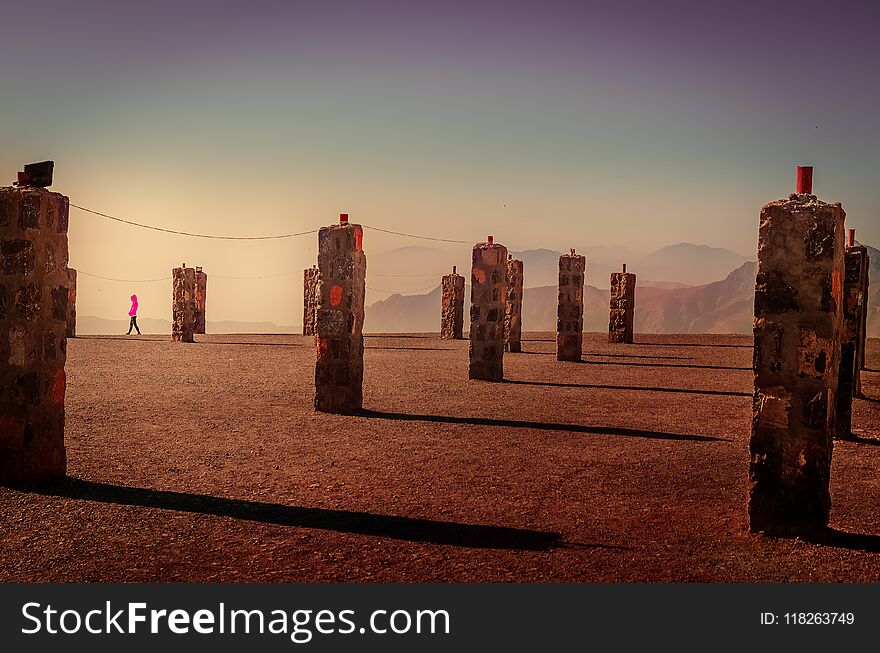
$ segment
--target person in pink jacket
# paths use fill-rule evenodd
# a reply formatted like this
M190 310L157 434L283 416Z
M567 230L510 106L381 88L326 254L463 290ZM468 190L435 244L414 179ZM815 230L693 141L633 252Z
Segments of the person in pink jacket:
M137 297L134 293L130 298L131 302L131 307L129 311L130 320L130 324L129 329L127 335L130 335L132 328L136 329L138 335L142 334L141 333L137 324L137 318L138 302Z

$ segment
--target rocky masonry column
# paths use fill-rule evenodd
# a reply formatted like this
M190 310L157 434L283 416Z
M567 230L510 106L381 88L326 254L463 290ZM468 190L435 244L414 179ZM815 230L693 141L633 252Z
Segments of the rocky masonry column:
M203 272L202 268L198 266L195 269L195 303L194 334L206 334L206 296L207 274Z
M66 338L76 338L76 303L77 281L77 271L69 267L67 271L68 283L68 302L66 326Z
M316 266L304 269L303 310L303 335L315 335L316 290L318 277L318 270Z
M869 298L869 281L870 257L866 249L863 262L863 268L860 274L861 284L861 295L863 302L857 341L855 386L854 391L856 397L863 397L861 386L861 371L866 369L866 363L865 354L867 331L868 304Z
M487 242L478 243L473 247L472 254L471 322L469 348L469 378L497 382L503 380L504 324L504 316L507 292L507 262L508 256L506 247L495 243L492 236L488 236Z
M315 409L322 412L349 413L362 408L363 361L364 348L363 335L366 267L366 258L362 247L363 229L360 225L348 223L348 214L340 214L340 224L321 228L318 237L318 280L316 290L316 334L317 358L315 374Z
M181 267L172 269L172 289L173 293L172 300L172 340L182 342L194 343L193 334L196 306L195 296L196 280L195 269L186 267L185 262Z
M611 273L609 330L608 343L632 343L634 330L634 315L636 275L626 272L626 264L623 264L622 273Z
M786 535L815 534L827 526L831 504L829 489L833 442L832 429L840 359L840 337L843 315L844 211L839 204L826 204L810 194L811 187L800 180L804 193L765 205L761 210L755 300L754 341L755 388L750 449L748 516L751 531Z
M580 361L582 350L583 315L584 301L583 293L586 264L586 257L578 255L573 248L569 254L560 256L559 263L559 273L557 327L557 361Z
M452 274L442 276L441 293L441 323L440 338L445 339L463 339L464 287L465 289L464 276L457 274L457 266L453 266Z
M838 438L844 438L852 436L852 401L859 385L858 352L862 323L862 313L865 309L865 299L862 295L862 279L867 270L867 251L865 247L855 244L855 229L849 229L844 257L843 310L843 321L840 336L841 351L835 411L834 436Z
M68 197L41 188L24 187L0 187L0 484L37 483L65 476L64 417L66 342L69 291L67 271L68 253Z
M505 349L509 352L521 352L522 318L523 268L523 262L509 256L507 263L507 282L508 290L505 308L504 334L505 338Z

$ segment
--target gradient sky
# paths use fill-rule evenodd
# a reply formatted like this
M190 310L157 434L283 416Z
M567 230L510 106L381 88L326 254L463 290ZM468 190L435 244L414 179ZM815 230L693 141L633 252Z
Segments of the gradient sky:
M55 159L56 189L89 208L160 226L214 234L261 235L317 228L347 210L353 221L398 230L476 241L490 233L511 248L623 245L637 253L682 241L725 247L749 256L755 249L759 207L792 191L796 163L815 165L814 191L826 201L841 201L862 242L880 245L877 155L880 150L877 3L869 2L438 2L329 2L154 3L41 2L1 11L0 114L3 125L0 171L11 181L24 162ZM209 320L234 319L300 324L302 271L315 257L315 238L241 244L164 235L127 227L71 210L70 264L84 272L126 279L162 278L183 260L209 272ZM170 283L119 283L79 277L78 314L125 318L131 292L141 296L141 316L170 318ZM411 291L426 286L426 277L369 279L370 272L432 274L436 269L383 269L383 252L421 242L367 232L368 286ZM444 247L453 263L468 261L468 245ZM233 280L220 277L287 274L292 276L261 280Z

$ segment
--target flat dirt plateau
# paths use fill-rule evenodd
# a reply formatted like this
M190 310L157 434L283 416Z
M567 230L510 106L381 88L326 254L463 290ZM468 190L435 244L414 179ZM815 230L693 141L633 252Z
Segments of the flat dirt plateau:
M195 344L174 343L166 336L76 338L68 344L67 445L69 480L51 487L28 490L0 489L0 581L879 581L880 573L880 341L870 340L864 389L868 399L854 401L855 440L834 445L832 533L820 543L748 535L745 512L752 383L750 337L638 335L635 345L608 345L603 334L585 335L583 364L556 362L554 334L527 334L523 353L505 355L505 384L478 382L467 379L467 342L420 335L366 338L365 412L356 416L334 416L312 411L314 354L311 338L296 336L198 336Z

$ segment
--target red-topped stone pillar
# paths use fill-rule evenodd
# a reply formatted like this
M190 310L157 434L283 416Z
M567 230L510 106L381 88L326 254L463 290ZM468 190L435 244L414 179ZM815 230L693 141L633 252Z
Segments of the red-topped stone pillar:
M363 249L363 229L361 225L348 223L348 214L341 214L339 224L320 228L318 239L318 279L316 289L316 337L317 357L315 373L315 410L332 413L350 413L362 408L363 362L364 349L363 336L366 266L366 259Z
M504 326L504 315L507 296L507 264L508 254L505 246L495 243L493 236L488 236L487 241L475 244L472 251L471 321L469 347L469 378L497 382L503 380Z
M64 402L66 387L65 371L69 286L67 271L69 198L45 189L24 185L0 188L0 484L38 483L64 477L66 473L66 458L64 442Z
M584 284L586 265L586 257L578 255L573 248L569 254L561 255L559 261L559 272L557 326L557 361L580 361L582 352L584 296Z
M840 363L840 339L844 310L844 211L839 204L828 204L805 192L766 205L761 209L758 245L758 267L755 296L754 345L755 388L750 449L748 516L750 531L794 535L819 533L827 526L831 504L829 489L833 444L832 429Z

